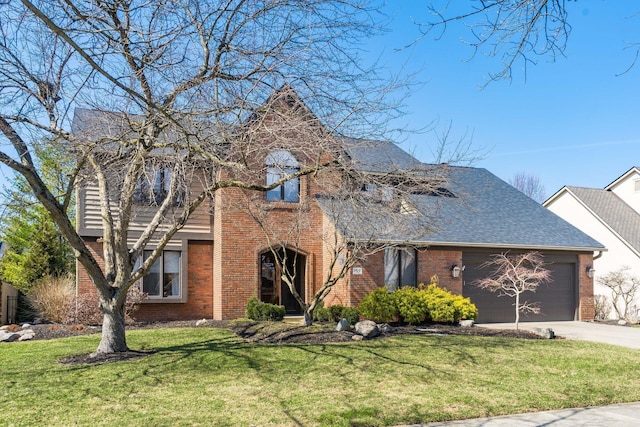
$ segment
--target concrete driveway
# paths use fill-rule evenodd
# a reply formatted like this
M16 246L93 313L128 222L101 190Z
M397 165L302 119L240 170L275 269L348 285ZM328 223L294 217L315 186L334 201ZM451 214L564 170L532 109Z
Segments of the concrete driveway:
M521 330L531 330L534 328L551 328L556 335L569 339L583 340L610 344L632 348L636 349L640 349L640 328L602 324L598 323L573 321L562 321L558 322L521 322L519 326ZM488 323L484 324L476 324L476 326L498 329L515 329L514 323Z

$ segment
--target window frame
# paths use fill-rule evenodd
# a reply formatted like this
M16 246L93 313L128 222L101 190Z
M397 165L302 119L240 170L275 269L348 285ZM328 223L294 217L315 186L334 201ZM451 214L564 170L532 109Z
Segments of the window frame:
M268 186L276 182L286 176L298 173L300 169L298 162L294 156L288 151L284 150L275 150L268 155L265 161L266 167L266 185ZM299 176L289 180L266 192L265 198L269 202L299 203L301 198L301 180Z
M385 248L383 262L384 285L390 292L406 286L414 287L417 286L417 262L418 254L416 249L411 247L393 247L389 248ZM408 276L410 283L405 283L405 276Z
M160 255L150 270L158 263L161 263L159 274L162 279L159 285L159 295L149 295L148 293L142 303L176 303L187 302L187 251L183 246L177 246L165 247ZM165 259L165 253L179 253L178 268L178 277L177 288L180 294L176 295L170 295L164 296L163 288L167 285L166 281L166 277L164 273ZM137 285L140 290L144 292L144 281L149 277L149 273L138 281ZM144 250L139 263L143 262L145 258L154 248Z
M156 168L148 166L138 179L133 197L134 202L139 205L150 206L158 206L162 204L166 198L170 188L173 171L171 167L167 166L160 166ZM184 193L178 189L173 202L173 206L182 206L184 202Z

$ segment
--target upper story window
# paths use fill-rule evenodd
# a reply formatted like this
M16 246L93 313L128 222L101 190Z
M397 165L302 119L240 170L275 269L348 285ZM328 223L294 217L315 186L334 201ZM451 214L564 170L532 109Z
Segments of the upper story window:
M294 174L300 170L298 162L292 154L285 150L276 150L268 155L266 161L267 170L266 179L266 185L271 185L287 175ZM267 191L266 197L268 201L279 201L295 203L299 202L300 196L300 179L297 177L289 180L271 190Z
M640 192L640 180L635 180L634 183L634 188L635 192Z
M159 206L166 198L170 189L172 177L172 170L168 167L157 167L159 168L148 169L140 176L134 194L134 201L138 203L153 206ZM178 192L175 202L176 206L182 204L182 195Z

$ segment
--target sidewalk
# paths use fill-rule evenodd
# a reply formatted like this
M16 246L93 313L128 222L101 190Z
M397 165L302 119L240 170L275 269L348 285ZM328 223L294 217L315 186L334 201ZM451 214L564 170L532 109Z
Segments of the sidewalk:
M635 403L619 404L597 407L578 408L521 414L487 418L473 419L402 426L396 427L420 427L451 426L478 427L500 427L521 426L528 427L541 426L564 427L586 426L593 427L623 427L640 425L640 402Z

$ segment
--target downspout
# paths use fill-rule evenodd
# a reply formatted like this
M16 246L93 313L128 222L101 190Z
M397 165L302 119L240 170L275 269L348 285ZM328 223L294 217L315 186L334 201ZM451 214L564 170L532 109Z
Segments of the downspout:
M603 251L601 250L599 251L597 252L599 252L598 255L594 256L593 259L594 261L598 259L603 255Z

